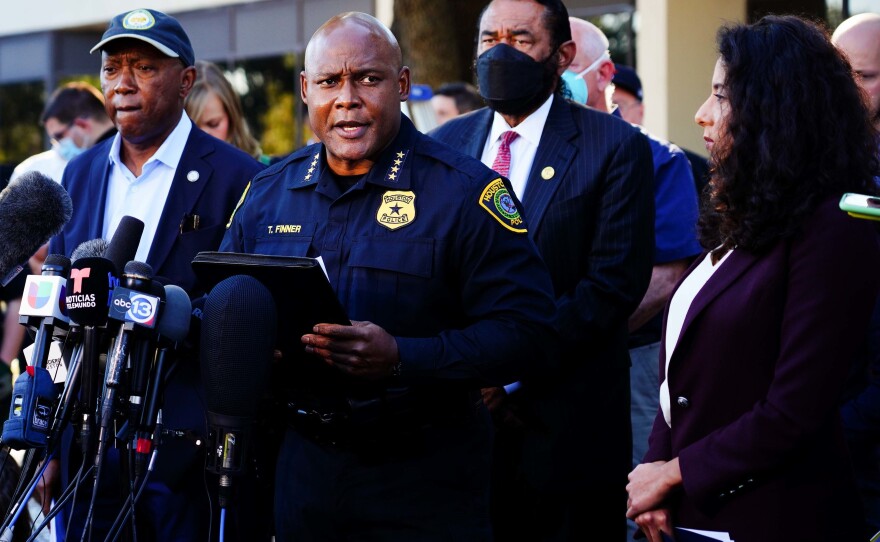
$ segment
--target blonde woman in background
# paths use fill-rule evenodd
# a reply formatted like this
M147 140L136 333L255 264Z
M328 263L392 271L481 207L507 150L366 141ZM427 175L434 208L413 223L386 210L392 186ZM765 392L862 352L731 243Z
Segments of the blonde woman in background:
M265 164L269 164L269 157L262 153L259 143L252 135L244 116L240 97L217 65L210 62L200 60L195 63L197 75L193 88L186 100L185 106L187 114L198 127L209 134L239 148Z

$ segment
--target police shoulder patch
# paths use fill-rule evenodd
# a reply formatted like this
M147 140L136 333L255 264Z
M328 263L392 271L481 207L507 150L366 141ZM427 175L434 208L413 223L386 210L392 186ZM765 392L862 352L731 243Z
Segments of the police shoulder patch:
M527 233L523 220L516 206L513 198L500 178L496 178L485 187L480 196L479 203L488 213L506 228L517 233Z

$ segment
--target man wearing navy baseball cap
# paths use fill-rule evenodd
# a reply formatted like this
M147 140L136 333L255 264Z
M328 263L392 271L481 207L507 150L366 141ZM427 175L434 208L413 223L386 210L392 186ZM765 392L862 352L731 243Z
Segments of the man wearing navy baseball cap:
M134 260L150 264L159 283L180 285L192 297L202 295L190 263L198 252L218 249L226 223L248 182L263 167L247 154L199 130L184 113L184 102L195 81L194 50L181 24L169 15L150 9L138 9L115 16L100 40L90 51L101 55L100 81L107 113L119 131L116 136L89 149L67 165L62 182L73 200L74 214L62 233L51 241L50 252L68 255L84 241L99 238L112 238L123 216L134 216L145 223ZM169 438L159 445L156 466L137 502L134 520L123 528L129 533L135 523L137 540L207 540L210 526L209 502L205 492L204 450L197 442L206 442L204 408L200 400L198 362L184 358L166 382L162 412L164 427L194 435L194 439ZM129 494L121 494L120 487L130 487L129 474L118 457L128 454L123 443L107 451L92 520L91 539L103 541ZM79 540L84 529L92 491L91 479L80 483L72 516L70 532L58 539ZM81 464L93 464L94 457L82 458L77 445L62 456L62 475L72 476ZM250 532L247 536L261 540L262 532ZM195 357L191 351L177 357Z
M642 125L643 121L644 109L642 102L643 98L643 93L641 81L635 70L628 66L620 64L615 64L615 71L612 82L615 86L612 98L612 102L617 105L619 111L623 119L633 124Z
M147 9L138 9L114 17L111 21L100 42L91 49L90 53L102 50L107 43L122 38L131 38L144 41L152 45L166 56L180 59L185 67L194 66L194 54L189 38L178 21L172 17L159 11Z

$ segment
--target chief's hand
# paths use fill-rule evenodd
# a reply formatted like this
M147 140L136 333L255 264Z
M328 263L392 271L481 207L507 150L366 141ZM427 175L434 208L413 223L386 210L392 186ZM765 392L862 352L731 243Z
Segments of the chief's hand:
M495 423L500 427L519 428L524 425L519 416L519 411L515 404L508 400L508 395L503 387L481 388L482 400L491 414Z
M318 356L326 363L352 376L365 379L376 380L392 376L394 366L398 363L399 355L395 338L380 327L368 321L354 321L351 326L332 324L318 324L313 327L313 333L302 336L301 340L305 345L306 352Z

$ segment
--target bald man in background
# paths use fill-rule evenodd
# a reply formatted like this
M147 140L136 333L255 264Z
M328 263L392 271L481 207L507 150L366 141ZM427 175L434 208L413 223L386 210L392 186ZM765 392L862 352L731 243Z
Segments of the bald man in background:
M880 300L877 301L865 345L853 361L843 398L841 416L868 527L866 539L880 530ZM866 13L854 16L842 22L832 35L832 41L848 58L856 75L856 81L866 94L871 122L880 130L880 14Z
M832 36L832 42L845 53L858 77L857 82L866 93L869 100L869 109L874 126L880 129L880 15L872 13L865 13L851 17L840 24Z

